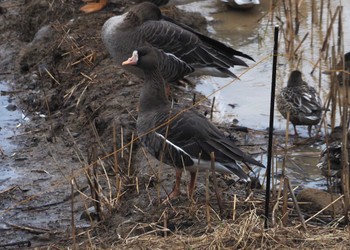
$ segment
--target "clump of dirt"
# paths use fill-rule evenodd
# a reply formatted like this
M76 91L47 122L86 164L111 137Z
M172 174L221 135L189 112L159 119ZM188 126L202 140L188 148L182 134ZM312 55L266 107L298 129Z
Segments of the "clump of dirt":
M31 42L39 29L45 25L55 21L58 22L65 22L69 18L76 14L76 10L74 4L68 2L64 3L66 8L62 8L62 2L58 1L49 2L45 0L33 0L28 2L28 4L24 5L20 15L17 22L13 25L19 32L19 40L26 42Z

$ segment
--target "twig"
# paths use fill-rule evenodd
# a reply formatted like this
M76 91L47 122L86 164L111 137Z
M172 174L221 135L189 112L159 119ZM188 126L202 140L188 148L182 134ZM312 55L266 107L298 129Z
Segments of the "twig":
M31 246L31 242L29 241L17 241L19 242L14 242L5 244L1 244L0 247L0 248L5 249L9 248L10 247L19 247L17 248L29 247Z
M293 201L300 220L305 231L306 229L307 231L306 225L306 221L305 223L304 217L303 217L299 207L298 202L294 194L294 192L290 182L287 176L286 179L286 180L288 183L289 190Z
M133 149L134 136L134 132L132 132L130 144L130 149L128 163L128 171L127 173L129 178L131 175L131 164Z
M288 178L286 177L284 177L283 182L283 197L282 214L282 222L283 226L287 227L288 215Z
M232 220L235 221L236 217L236 208L237 200L237 196L235 193L234 196L233 207Z
M214 188L218 204L220 213L220 218L222 218L223 214L223 208L222 201L221 197L219 193L217 181L215 170L215 153L213 152L210 153L211 161L211 171L213 179Z
M206 210L207 226L209 230L211 227L210 211L209 204L209 172L210 171L206 170L206 191L205 195L206 199Z
M77 249L76 242L76 229L75 225L74 210L74 180L72 177L71 182L71 223L72 231L73 247L74 250ZM72 175L73 177L73 174Z
M2 223L5 223L7 225L20 230L27 231L31 233L37 234L54 233L54 232L48 229L41 228L29 226L19 225L13 224L5 221Z

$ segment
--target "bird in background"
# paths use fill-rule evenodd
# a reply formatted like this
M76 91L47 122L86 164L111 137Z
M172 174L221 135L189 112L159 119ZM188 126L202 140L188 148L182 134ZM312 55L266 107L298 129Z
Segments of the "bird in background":
M345 55L341 58L340 62L335 65L334 68L326 70L322 72L324 74L331 75L333 70L334 72L335 70L335 74L340 85L345 85L345 84L349 85L350 83L350 52L348 52L344 54Z
M131 57L121 64L141 69L144 75L144 82L141 88L138 117L137 122L137 133L143 145L147 148L148 152L159 160L174 167L176 171L176 178L174 187L172 191L168 196L169 200L180 195L180 183L183 170L190 171L189 195L192 196L194 190L196 175L197 171L203 171L211 169L211 157L210 155L213 151L215 155L215 171L220 173L229 174L234 174L243 180L250 181L249 177L243 169L242 164L246 165L253 164L260 167L264 167L264 165L239 149L235 143L229 138L228 138L204 116L199 114L192 110L183 110L181 106L173 105L168 99L165 92L165 82L161 72L161 65L165 65L175 73L181 72L184 75L193 70L192 66L172 55L153 47L147 46L136 49L132 52Z
M343 140L343 126L336 126L330 134L328 139L328 143L326 147L322 150L320 159L317 165L321 170L323 175L326 177L332 177L341 178L341 172L343 168L342 155L343 146L342 148ZM349 131L346 132L347 140L348 160L350 160L350 135Z
M98 0L97 2L93 0L83 0L82 1L87 3L79 9L82 11L86 13L93 13L101 10L107 5L109 1L107 0ZM149 1L159 6L167 4L170 1L168 0L138 0L137 2Z
M194 69L192 74L201 75L208 75L222 77L236 77L230 68L237 65L246 67L248 66L240 57L253 61L253 58L222 43L214 39L204 35L185 25L177 22L162 14L160 10L155 4L148 2L144 2L130 8L129 11L121 15L112 17L105 22L102 29L102 39L109 53L119 66L123 61L127 60L134 49L146 45L161 49L166 53L172 54L185 62ZM125 65L125 69L130 72L141 78L143 77L143 73L141 69ZM167 79L167 73L160 69L163 77L167 82L173 81L175 79Z
M342 62L337 65L337 70L340 70L340 72L338 72L338 79L340 84L345 84L349 85L350 83L350 52L347 52L342 60L345 63L342 63ZM345 71L343 75L343 70Z
M220 0L225 3L231 7L232 7L236 9L242 9L244 10L253 8L255 6L260 4L260 1L258 0Z
M298 125L308 125L308 133L311 138L311 130L313 125L317 125L321 119L323 109L320 97L314 88L308 85L302 78L302 74L299 70L295 70L291 72L286 88L285 86L276 97L277 107L279 111L286 120L287 118L288 111L290 115L289 120L293 125L295 133L298 137L298 133L296 127Z
M101 10L108 4L108 0L99 0L96 2L92 0L83 0L82 1L87 3L79 9L82 11L86 13L91 13L96 12Z

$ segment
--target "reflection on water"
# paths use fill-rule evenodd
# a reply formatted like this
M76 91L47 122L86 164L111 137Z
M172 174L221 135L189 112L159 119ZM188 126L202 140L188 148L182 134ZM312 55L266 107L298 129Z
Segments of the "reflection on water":
M237 67L233 70L241 79L232 82L232 79L218 78L205 78L196 88L210 98L216 96L216 108L215 117L217 121L230 122L234 119L238 120L240 125L259 130L265 130L269 124L270 91L272 71L273 32L275 24L278 24L285 28L281 23L272 23L269 20L270 16L269 12L271 0L261 1L261 5L250 11L241 12L226 8L217 1L199 1L183 6L192 10L200 8L210 21L214 19L209 30L215 33L215 38L230 44L234 48L252 56L257 63L247 62L251 66L249 70ZM299 9L300 27L295 45L299 43L305 35L309 33L305 41L298 50L301 60L291 63L285 54L285 41L280 31L280 38L277 79L277 92L286 85L290 72L297 67L302 71L304 80L319 90L321 97L325 100L329 87L329 76L320 74L326 67L323 62L322 68L315 71L314 75L310 74L319 57L321 47L327 32L329 17L335 10L338 5L343 4L344 41L349 41L350 35L347 31L350 27L349 17L350 11L350 1L331 1L331 13L329 13L325 3L324 10L324 25L312 24L312 18L311 1L303 1ZM309 186L319 185L320 172L316 167L321 145L310 146L300 147L289 153L293 154L299 150L298 154L286 163L290 175L294 176L294 183L299 185L298 180L302 180ZM277 131L284 131L286 127L286 121L276 109L274 126ZM302 137L308 137L306 126L302 126L297 128ZM284 21L283 12L275 11L274 15L279 15ZM350 50L350 42L344 48L345 53ZM306 156L311 151L316 152L312 157ZM289 125L290 134L294 134L292 125ZM336 44L336 39L332 38L331 45ZM317 0L316 8L320 9L320 4ZM319 75L322 76L319 82Z
M320 150L318 145L314 146L308 146L300 146L294 150L290 152L286 160L286 173L291 179L291 183L295 186L324 189L326 184L325 178L321 174L320 170L315 166L318 162L319 158L319 152ZM276 164L278 169L278 173L282 172L283 161L283 157L277 158Z

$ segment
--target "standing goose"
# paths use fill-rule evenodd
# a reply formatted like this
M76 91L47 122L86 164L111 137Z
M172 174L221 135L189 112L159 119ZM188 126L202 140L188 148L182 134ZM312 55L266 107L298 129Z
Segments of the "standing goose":
M144 83L141 89L137 127L138 136L143 144L152 155L166 164L174 166L176 170L176 180L173 190L169 196L170 199L180 194L180 182L183 169L189 170L191 178L189 186L189 193L191 197L194 190L196 171L202 171L210 169L210 153L215 152L215 170L220 173L235 174L239 177L245 180L249 180L248 176L241 167L237 161L245 163L250 163L261 167L265 166L240 150L233 141L226 137L210 122L203 116L191 110L184 111L179 107L172 107L165 93L165 82L160 71L159 65L166 65L173 70L186 74L186 71L191 71L191 67L179 59L171 55L164 53L153 47L143 47L134 51L129 59L121 64L137 68L143 71L144 77Z
M236 57L237 56L253 60L250 56L235 50L218 41L208 37L200 33L185 25L176 22L168 17L162 15L160 9L154 4L149 2L145 2L132 7L126 14L112 17L105 22L102 29L102 39L109 53L119 65L128 58L134 49L143 46L151 46L162 50L167 53L171 53L193 67L196 74L217 76L222 77L236 77L229 69L235 65L248 66L244 61ZM141 69L134 67L126 66L126 70L142 78L143 74ZM170 80L164 77L167 82Z
M278 109L283 117L287 119L288 111L290 114L290 121L293 125L295 133L295 135L299 135L296 129L296 125L308 125L308 133L311 138L311 131L312 125L316 125L320 122L323 109L322 107L321 100L315 89L307 84L305 81L303 81L301 72L297 70L291 72L288 82L286 87L281 90L276 100Z

